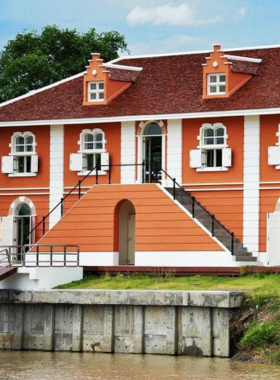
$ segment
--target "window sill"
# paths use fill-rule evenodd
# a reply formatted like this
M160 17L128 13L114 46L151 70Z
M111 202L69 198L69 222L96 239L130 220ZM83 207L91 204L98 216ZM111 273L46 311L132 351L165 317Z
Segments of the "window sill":
M33 177L37 176L37 173L12 173L7 175L10 177Z
M280 170L280 165L276 165L275 168L276 170Z
M207 167L203 168L197 168L196 171L199 172L215 172L226 171L230 170L226 167Z
M83 172L78 172L78 176L84 176L88 175L89 172L90 171L81 171ZM107 175L107 172L102 170L103 171L98 171L98 175ZM90 176L94 176L96 175L96 171L94 171L90 174L89 175Z

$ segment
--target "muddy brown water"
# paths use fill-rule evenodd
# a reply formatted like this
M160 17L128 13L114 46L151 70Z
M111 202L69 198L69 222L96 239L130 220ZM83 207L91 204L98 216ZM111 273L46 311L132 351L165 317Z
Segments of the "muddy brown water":
M169 379L173 380L182 379L207 380L209 379L222 380L251 380L255 379L268 380L280 380L280 367L248 363L233 362L227 359L222 359L162 356L154 355L93 354L89 353L38 352L26 351L0 351L0 379L49 380L88 380L92 379L97 380L138 380L142 379L161 380Z

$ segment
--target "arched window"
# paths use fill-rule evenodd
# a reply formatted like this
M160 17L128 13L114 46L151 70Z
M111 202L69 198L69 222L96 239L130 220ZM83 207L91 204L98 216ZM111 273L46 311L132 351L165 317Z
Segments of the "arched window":
M227 142L228 136L226 127L221 123L214 123L213 125L209 123L204 123L200 129L200 133L198 139L200 142L198 149L190 151L190 166L199 170L227 170L227 167L231 166L231 150L232 149L228 148Z
M105 133L101 129L97 128L92 130L88 129L82 130L80 135L80 139L78 143L80 146L78 153L72 153L70 156L70 171L79 171L81 175L87 172L92 170L97 167L99 171L104 171L108 170L109 160L109 156L106 152L106 144Z
M11 148L11 152L9 156L2 156L2 172L9 174L12 176L29 176L35 175L38 171L38 156L36 153L36 143L34 134L28 131L26 132L16 132L12 135L10 147Z
M159 124L155 122L152 122L144 129L143 136L157 136L162 134L161 128Z
M14 136L13 143L13 153L15 154L22 153L20 154L26 153L30 153L34 152L34 135L28 134L24 135L20 135L22 136L16 135Z
M80 150L83 155L83 170L87 171L91 170L96 167L100 167L101 163L101 155L105 150L105 146L106 142L105 137L105 133L100 129L95 129L91 130L86 130L82 131L81 136L80 143L81 141L81 146Z

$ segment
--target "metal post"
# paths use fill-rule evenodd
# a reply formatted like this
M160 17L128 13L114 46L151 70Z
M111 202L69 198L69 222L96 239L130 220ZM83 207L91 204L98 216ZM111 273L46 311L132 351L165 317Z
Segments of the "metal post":
M38 268L39 264L39 247L37 244L36 249L36 265Z
M64 246L64 267L66 267L66 246Z
M45 222L46 218L44 215L42 219L43 229L43 235L45 235Z
M79 260L80 262L80 254L79 256L80 252L79 248L77 248L77 265L79 268L80 264Z
M63 205L64 198L61 198L61 218L63 216L64 210L64 203Z
M194 219L195 215L195 198L196 197L192 196L192 216Z
M50 249L50 265L52 268L53 258L53 247L51 244Z
M213 213L211 217L212 219L212 235L214 238L215 233L214 229L215 217Z
M176 197L176 187L175 189L176 183L176 179L174 178L172 179L173 183L173 198L175 201Z
M111 163L109 163L109 184L111 184L111 167L112 167Z
M142 166L142 183L145 183L145 162L143 159Z
M96 165L96 183L98 186L98 165Z
M231 236L231 254L234 255L234 234L232 231Z
M155 168L155 172L156 184L158 181L158 163L156 163Z
M78 183L78 199L82 198L81 197L81 182L83 181L79 180Z

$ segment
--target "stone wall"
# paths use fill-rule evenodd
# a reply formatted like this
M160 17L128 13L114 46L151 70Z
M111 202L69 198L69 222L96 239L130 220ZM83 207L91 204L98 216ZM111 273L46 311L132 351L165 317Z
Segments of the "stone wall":
M1 290L0 295L0 349L62 351L84 351L116 353L135 353L230 357L229 324L230 309L240 307L243 299L243 293L231 292L142 291L72 290L28 291L24 292L8 290Z

